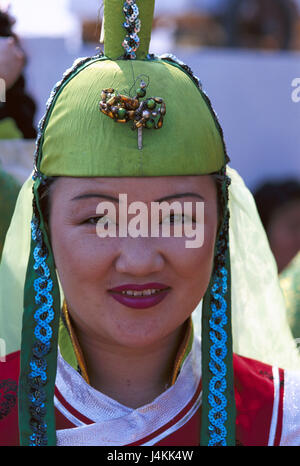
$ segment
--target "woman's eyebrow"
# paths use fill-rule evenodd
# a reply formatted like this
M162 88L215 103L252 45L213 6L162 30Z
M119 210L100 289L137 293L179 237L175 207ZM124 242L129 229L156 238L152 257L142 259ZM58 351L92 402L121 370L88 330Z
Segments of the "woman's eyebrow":
M78 195L71 199L71 201L93 198L101 198L113 201L119 203L119 198L105 194L99 193L86 193L84 194Z
M197 193L189 192L185 192L183 193L178 193L166 196L155 201L156 202L161 202L166 201L172 199L187 197L196 197L204 201L204 198L200 195Z
M110 195L99 193L83 193L85 194L78 195L71 199L73 201L92 198L101 198L113 201L114 202L119 203L119 198ZM182 193L175 193L161 198L154 201L159 203L164 201L186 197L196 197L204 201L204 199L200 194L191 192L186 192Z

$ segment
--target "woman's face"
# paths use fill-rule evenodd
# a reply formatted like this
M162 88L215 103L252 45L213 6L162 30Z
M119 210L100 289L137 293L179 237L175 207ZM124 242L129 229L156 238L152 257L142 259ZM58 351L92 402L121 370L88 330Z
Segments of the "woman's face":
M90 339L100 339L108 344L139 348L156 343L175 332L185 322L202 298L208 286L213 264L214 248L218 223L216 186L211 176L171 176L151 178L59 178L52 187L50 197L50 235L57 269L69 310L77 331ZM130 233L119 235L120 220L124 223L124 202L118 203L119 194L127 194L127 206L138 201L148 208L147 213L149 229L147 235L133 238ZM204 228L204 240L201 247L186 248L187 237L183 234L177 238L174 234L175 225L182 224L179 206L184 210L184 202L192 206L192 224L189 218L184 219L194 228ZM116 213L116 237L99 238L96 225L101 216L96 210L101 202L110 202ZM150 203L160 200L168 203L177 202L177 210L159 215L159 236L151 236L150 226L154 222ZM196 213L196 204L204 201L204 219ZM171 222L169 237L163 237L161 227ZM129 211L126 226L137 217L138 211L134 214ZM114 217L108 213L107 218L114 224ZM144 296L138 296L144 291Z

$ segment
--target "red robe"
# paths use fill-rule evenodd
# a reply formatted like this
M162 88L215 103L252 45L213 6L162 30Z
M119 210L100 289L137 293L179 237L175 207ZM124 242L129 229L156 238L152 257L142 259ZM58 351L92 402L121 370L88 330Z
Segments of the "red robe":
M235 355L233 359L234 364L235 394L237 415L236 420L236 437L237 445L254 446L280 445L283 425L284 396L285 390L285 371L254 360ZM0 446L19 446L17 398L17 393L20 359L20 352L16 352L6 356L6 362L0 363ZM201 404L187 422L180 422L186 415L193 405L201 390L201 380L193 398L187 405L183 407L176 417L156 431L147 436L127 445L143 445L152 440L152 445L163 446L198 446L200 435ZM77 423L69 419L76 420L87 427L95 422L78 411L66 400L56 387L55 394L59 404L63 409L56 408L56 424L57 430L75 428ZM169 435L164 436L160 435L169 429L170 424L177 423L180 427ZM300 431L300 427L293 426L292 445Z

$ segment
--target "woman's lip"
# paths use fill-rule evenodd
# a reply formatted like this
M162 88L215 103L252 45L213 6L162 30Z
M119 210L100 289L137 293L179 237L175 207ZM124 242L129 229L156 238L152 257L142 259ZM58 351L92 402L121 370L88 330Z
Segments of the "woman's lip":
M155 282L150 282L152 283L140 284L126 284L115 287L108 290L110 292L114 292L119 293L123 291L133 290L138 291L143 291L148 289L152 289L161 290L169 289L170 287L164 284Z
M120 303L128 307L135 309L145 309L154 306L158 304L166 297L170 290L170 288L166 288L168 289L163 289L155 294L151 295L137 296L131 296L124 294L115 291L115 289L110 293L111 297ZM137 289L135 288L129 288L132 289Z

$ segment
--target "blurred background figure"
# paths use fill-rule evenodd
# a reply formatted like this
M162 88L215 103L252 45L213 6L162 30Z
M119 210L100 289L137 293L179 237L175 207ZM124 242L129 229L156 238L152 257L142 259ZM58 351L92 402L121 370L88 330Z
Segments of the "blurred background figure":
M18 38L13 32L13 28L14 20L7 11L0 9L0 77L4 80L6 87L6 95L5 102L0 102L0 139L10 139L19 138L32 139L36 137L36 130L34 124L34 118L36 110L36 105L34 101L26 92L26 85L23 71L26 64L26 57Z
M165 41L165 51L172 42L174 46L191 47L205 46L275 50L300 50L300 0L163 0L155 5L154 31L159 31L161 40ZM98 42L101 28L101 2L94 0L88 0L84 2L80 0L69 0L69 9L79 18L83 41L90 42ZM97 10L99 15L94 15Z
M268 49L279 49L284 50L296 48L296 34L299 27L299 14L297 2L293 0L228 0L225 15L225 25L227 33L228 46Z
M300 183L296 178L283 181L270 181L263 184L255 191L254 196L260 216L268 237L278 268L280 274L290 263L300 250Z
M300 50L300 4L299 0L189 0L176 2L176 8L172 10L172 4L171 0L165 0L163 6L157 9L158 17L165 11L168 16L172 16L175 23L175 39L177 45L200 46L233 47L272 50ZM158 23L162 23L161 17Z
M290 327L294 336L297 340L298 347L300 350L300 252L299 252L290 263L283 271L280 275L280 284L282 289L286 304L287 308L287 315Z
M14 20L5 9L0 9L0 78L4 81L5 85L4 99L1 99L0 106L0 139L5 140L20 139L25 138L30 139L36 137L36 131L34 127L33 120L36 107L34 101L25 93L25 80L22 74L26 63L26 58L21 46L18 38L12 31ZM9 227L16 201L20 188L20 183L10 174L3 170L0 162L0 261L7 231ZM3 149L1 145L1 153Z
M255 199L260 216L265 229L278 267L279 279L286 305L288 321L293 335L297 340L299 350L300 348L300 181L296 179L287 179L283 181L270 181L266 182L259 187L254 194Z
M3 171L0 166L0 263L5 239L7 231L9 227L13 212L14 212L15 205L20 188L20 184L16 181L14 177L7 173Z
M18 78L22 71L24 66L24 53L16 43L14 38L5 38L1 37L0 42L0 62L1 76L5 81L7 88L11 88Z

